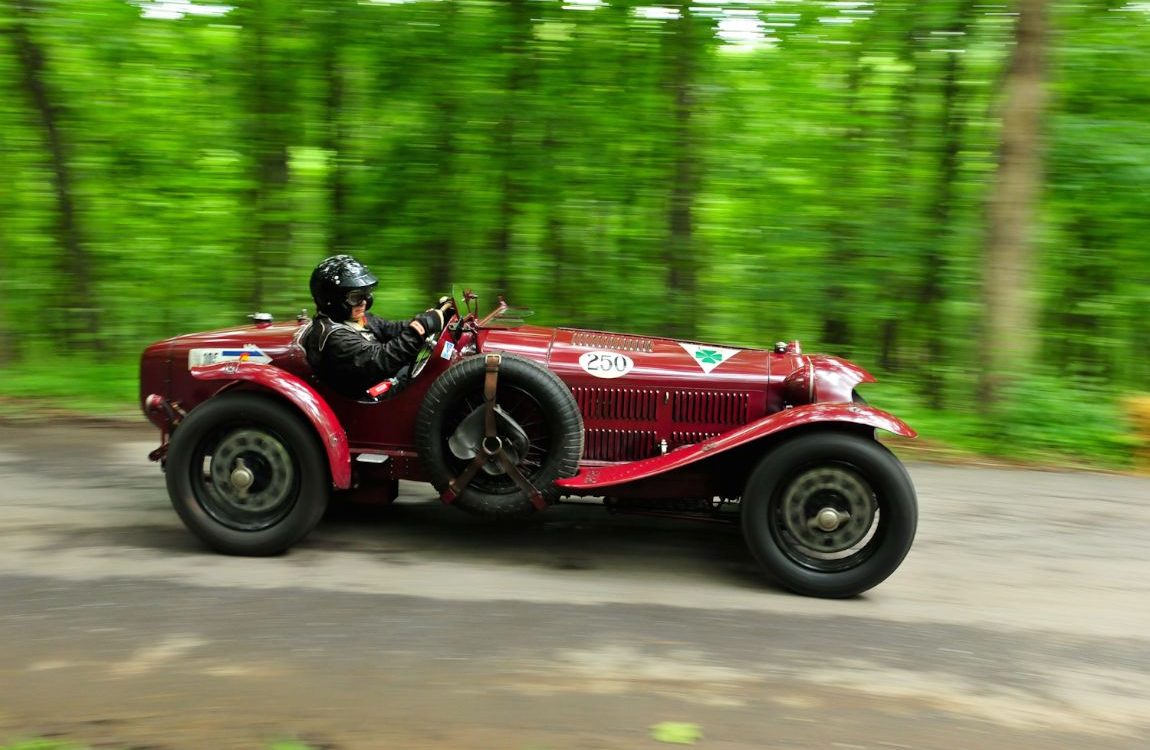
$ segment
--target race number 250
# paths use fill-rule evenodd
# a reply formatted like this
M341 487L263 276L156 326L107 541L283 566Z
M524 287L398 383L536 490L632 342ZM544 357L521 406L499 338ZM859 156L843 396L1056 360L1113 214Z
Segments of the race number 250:
M608 379L619 378L629 373L634 367L634 362L628 355L617 352L599 350L586 352L580 356L579 363L582 369L594 377Z

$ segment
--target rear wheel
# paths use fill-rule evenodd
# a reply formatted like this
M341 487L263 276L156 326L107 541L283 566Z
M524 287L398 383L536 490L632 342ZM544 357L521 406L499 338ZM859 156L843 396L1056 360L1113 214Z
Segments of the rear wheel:
M218 396L193 409L173 435L167 461L167 485L172 505L187 527L213 549L231 555L269 555L282 552L303 538L321 519L330 493L329 472L323 452L311 430L292 410L263 395L249 393L235 393Z
M908 473L896 457L874 439L843 432L818 432L797 437L775 448L762 459L747 482L742 505L742 528L750 550L766 573L791 590L807 595L834 598L852 597L884 581L899 565L912 545L917 523L917 507L914 489Z

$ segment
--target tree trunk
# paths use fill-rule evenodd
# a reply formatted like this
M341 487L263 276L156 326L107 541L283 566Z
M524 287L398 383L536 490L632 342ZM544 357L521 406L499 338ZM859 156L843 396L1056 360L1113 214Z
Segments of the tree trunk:
M671 152L673 162L671 168L671 190L668 211L669 237L663 261L668 270L667 289L669 299L667 329L671 336L695 338L697 330L697 270L698 264L694 239L694 210L700 179L698 166L701 156L692 119L695 102L694 81L698 64L699 44L689 2L684 1L679 7L679 17L672 22L668 41L671 46L668 87L672 93Z
M0 268L6 269L6 278L0 280L0 371L15 364L20 360L20 351L18 345L20 338L16 333L9 311L12 307L12 289L16 282L12 271L14 256L9 237L6 232L8 215L11 211L10 189L6 180L0 180ZM3 133L0 133L0 154L6 153ZM0 159L0 167L6 166Z
M1024 372L1031 360L1034 351L1032 248L1034 212L1039 193L1041 176L1041 117L1044 101L1044 49L1046 38L1046 0L1020 0L1015 44L1005 81L1000 151L995 180L988 205L988 232L985 246L983 290L984 304L983 335L979 351L982 367L979 387L980 407L988 414L998 410L1004 386Z
M322 65L324 79L327 85L324 101L324 129L323 148L328 158L327 177L327 246L329 255L349 252L351 243L348 231L347 210L347 184L343 151L344 133L342 123L342 113L344 102L345 74L341 60L345 36L345 25L344 14L354 12L355 7L341 2L332 2L328 14L324 39Z
M528 88L529 78L526 51L532 34L531 11L527 0L506 0L509 17L508 41L504 49L507 68L504 92L504 106L497 136L499 157L501 166L498 223L493 244L495 253L496 275L494 282L496 293L510 297L511 285L512 248L516 221L519 214L523 190L521 169L524 161L519 157L519 124L522 118L521 110L525 103L525 92Z
M5 278L0 279L0 370L16 364L20 361L21 355L19 344L21 337L17 335L10 311L17 308L12 292L17 282L14 267L16 253L12 248L8 222L13 213L12 186L9 180L0 180L0 268L5 269ZM6 168L10 168L4 156L14 152L5 139L6 132L0 126L0 173Z
M15 17L6 26L12 38L19 65L20 84L34 110L48 148L55 202L55 238L63 252L58 260L59 276L54 291L64 294L66 308L73 314L63 324L50 320L44 324L57 331L69 346L83 344L97 351L103 350L99 339L100 317L93 276L93 263L82 234L73 190L74 178L69 157L69 148L61 129L61 122L66 119L64 106L55 99L45 80L46 56L43 48L35 39L29 27L34 23L35 3L31 0L17 0Z
M937 410L944 406L944 379L942 369L947 355L945 326L941 313L947 295L943 283L947 275L947 260L946 243L951 230L964 122L959 91L961 54L955 52L946 52L942 83L942 111L940 117L940 134L941 144L938 155L937 181L934 189L931 211L931 228L926 239L919 287L916 294L916 319L924 331L924 348L919 379L922 394L929 406ZM963 0L949 29L956 38L966 38L976 2L972 0Z
M918 253L914 206L911 197L915 190L917 180L914 165L916 125L917 121L916 104L920 86L921 72L918 51L923 12L921 5L915 5L911 10L899 14L898 20L906 26L899 29L900 47L898 59L909 68L898 87L894 98L895 124L892 129L894 141L900 145L889 157L890 175L887 181L885 204L890 208L891 220L898 222L900 241L896 253ZM882 287L886 311L882 317L878 358L879 368L885 372L897 372L903 367L902 340L908 330L913 331L914 325L902 325L907 320L904 288L900 284ZM894 253L888 253L887 258L895 258Z
M454 268L455 244L454 219L460 210L454 173L457 149L455 134L457 125L456 106L447 93L441 91L434 106L437 114L435 152L433 157L436 161L436 181L437 201L439 208L434 226L430 228L428 294L429 298L449 292L452 282L451 274ZM506 279L501 270L502 279L498 288L505 289ZM503 240L509 242L509 233Z
M434 163L434 184L429 187L434 193L435 215L429 228L427 293L429 300L450 291L456 251L455 234L456 218L461 210L456 175L458 151L457 134L460 128L458 117L459 106L457 89L459 77L450 48L443 47L436 58L438 84L433 95L435 118L432 124L433 129L431 158ZM441 34L446 39L454 39L458 30L458 0L445 0L441 5Z
M1076 375L1085 372L1097 372L1100 367L1112 376L1122 370L1121 355L1111 347L1104 347L1105 353L1084 343L1099 340L1107 335L1107 321L1101 311L1115 295L1115 284L1121 273L1120 266L1113 262L1113 249L1120 240L1108 235L1106 224L1087 214L1080 214L1068 222L1067 237L1073 252L1062 262L1068 265L1061 272L1074 281L1063 290L1058 300L1051 329L1055 336L1048 361L1058 362L1064 375Z
M857 215L860 211L861 192L858 188L856 176L862 168L859 156L865 142L866 130L861 122L859 108L863 69L862 58L869 45L866 35L874 33L872 23L858 25L860 38L854 41L854 53L847 76L846 85L847 126L842 138L842 149L831 158L837 158L832 176L834 186L831 191L842 200L828 224L830 252L824 264L831 281L824 294L822 343L837 353L848 357L853 340L850 319L854 303L848 281L858 270Z
M250 81L248 92L252 175L253 186L250 197L250 208L254 230L248 237L249 285L245 301L251 311L260 310L266 302L267 289L278 289L282 269L287 268L291 238L287 189L289 176L290 106L291 63L285 56L275 54L278 15L274 0L250 0L250 12L244 20L247 77Z
M575 266L568 256L569 250L565 241L562 214L564 187L558 161L559 155L563 153L563 146L555 133L561 125L554 120L549 119L545 127L543 151L547 158L543 169L546 213L543 246L544 257L548 258L554 271L552 289L551 312L560 320L572 320L579 312L575 307L575 288L571 276Z

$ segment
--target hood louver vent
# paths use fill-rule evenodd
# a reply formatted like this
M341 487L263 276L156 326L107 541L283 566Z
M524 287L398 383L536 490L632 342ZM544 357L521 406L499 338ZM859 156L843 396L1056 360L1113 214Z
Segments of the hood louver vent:
M585 440L584 459L592 461L620 462L644 459L684 446L703 442L747 421L751 394L743 392L694 390L688 391L669 391L653 388L576 387L571 389L585 421Z
M681 391L673 393L672 404L672 420L679 423L716 424L742 425L746 423L747 418L750 393L743 393L697 391Z
M688 445L692 445L717 436L722 433L714 432L695 432L677 431L671 433L669 444L669 449L673 449Z
M579 387L571 389L585 420L616 420L655 421L659 392L652 389L610 388Z
M572 334L571 345L578 347L623 351L629 351L649 353L653 351L653 341L646 338L593 332L579 331Z
M634 430L587 429L585 435L584 458L588 460L613 461L639 460L654 455L658 452L654 431Z

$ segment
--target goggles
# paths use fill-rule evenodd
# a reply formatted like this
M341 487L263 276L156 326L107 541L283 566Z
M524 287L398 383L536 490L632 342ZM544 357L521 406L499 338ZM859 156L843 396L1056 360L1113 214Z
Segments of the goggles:
M373 297L373 289L362 289L349 292L345 299L348 306L354 307L371 302Z

